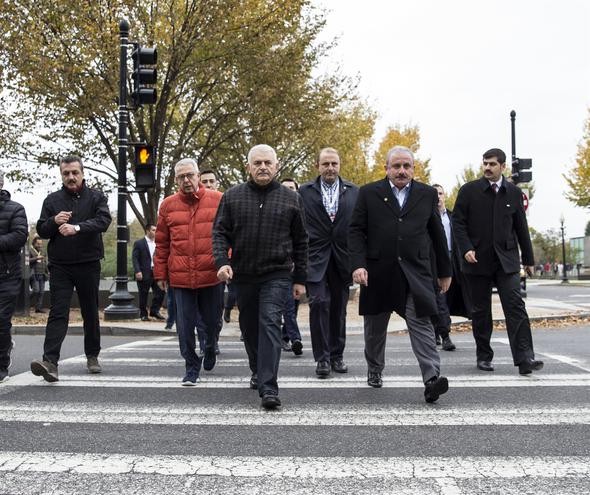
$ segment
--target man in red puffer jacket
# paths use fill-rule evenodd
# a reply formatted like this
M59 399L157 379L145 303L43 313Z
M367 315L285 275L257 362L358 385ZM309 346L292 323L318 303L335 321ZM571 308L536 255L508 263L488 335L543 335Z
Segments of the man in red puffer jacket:
M176 323L181 355L185 360L187 370L181 384L189 386L195 385L198 380L202 361L195 351L196 343L195 338L196 314L201 315L207 337L203 365L204 369L208 371L214 368L216 362L215 347L216 326L223 310L222 295L218 286L220 282L217 277L217 271L212 253L212 226L222 194L216 191L206 189L199 179L200 174L196 163L193 159L187 158L179 161L174 167L175 179L179 189L177 193L164 199L159 210L155 240L156 244L153 274L161 289L165 290L168 286L173 287L176 307Z

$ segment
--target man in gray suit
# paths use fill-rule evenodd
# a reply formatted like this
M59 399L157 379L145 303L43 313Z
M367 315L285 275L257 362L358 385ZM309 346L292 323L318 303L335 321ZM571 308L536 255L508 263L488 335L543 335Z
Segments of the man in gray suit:
M388 152L385 168L386 178L361 187L351 221L349 242L353 280L361 285L359 313L364 315L365 355L368 366L368 385L378 388L382 386L381 374L385 364L385 343L390 316L393 310L406 320L412 347L419 364L425 386L424 395L426 402L434 402L448 390L448 379L440 374L440 358L436 348L434 330L430 317L437 314L437 307L431 257L434 253L439 288L443 292L447 292L451 281L451 268L446 239L438 208L437 190L414 180L414 156L408 148L396 146Z

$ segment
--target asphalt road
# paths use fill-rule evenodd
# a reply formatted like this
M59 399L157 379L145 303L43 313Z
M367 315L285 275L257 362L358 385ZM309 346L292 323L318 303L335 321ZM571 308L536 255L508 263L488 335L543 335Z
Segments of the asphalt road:
M29 361L40 356L42 336L17 335L12 379L0 386L0 494L271 493L278 490L288 493L411 493L422 494L525 493L590 493L590 327L534 330L537 356L546 362L545 369L529 377L520 377L512 364L505 331L494 334L496 372L486 373L475 369L474 346L469 333L455 334L456 352L441 352L443 373L449 377L451 390L434 405L425 404L418 368L406 335L389 335L383 389L368 388L361 336L349 337L345 357L351 372L321 380L315 378L308 338L301 358L284 353L280 373L282 409L273 413L261 410L257 392L248 389L249 374L241 342L222 337L220 361L212 372L202 372L200 383L194 389L180 386L183 369L175 337L103 337L103 375L86 375L81 336L68 336L64 346L58 384L47 384L27 371Z

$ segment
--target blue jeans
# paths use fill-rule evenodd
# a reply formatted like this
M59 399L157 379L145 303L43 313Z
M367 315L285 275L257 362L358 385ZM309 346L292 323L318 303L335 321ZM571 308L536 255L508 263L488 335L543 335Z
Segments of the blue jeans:
M258 283L237 283L237 300L239 311L239 318L240 328L244 337L244 342L249 361L249 366L252 373L257 373L259 396L269 393L278 394L277 378L281 352L281 317L288 298L292 296L292 281L287 278L280 278Z
M297 321L297 316L299 301L294 299L293 297L289 297L283 312L283 319L282 336L284 341L289 341L293 342L296 340L301 340L301 336Z
M45 289L45 281L46 279L44 273L38 274L31 274L30 280L31 290L31 301L36 310L42 309L43 303L43 297Z
M172 287L168 287L167 292L167 315L166 325L170 327L174 325L176 318L176 312L174 296L174 290Z
M195 331L199 317L206 337L206 350L214 352L216 328L222 306L219 287L217 285L198 289L174 288L174 293L176 308L176 325L181 356L185 359L187 373L191 371L199 373L201 365L201 359L195 351L196 344Z

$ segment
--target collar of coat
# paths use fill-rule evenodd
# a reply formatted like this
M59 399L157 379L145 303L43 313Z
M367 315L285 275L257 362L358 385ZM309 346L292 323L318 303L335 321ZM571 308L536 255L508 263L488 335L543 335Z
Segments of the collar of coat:
M249 187L258 192L271 191L280 187L281 187L280 183L275 179L273 179L270 183L265 186L261 186L257 184L251 179L249 179L247 183Z

